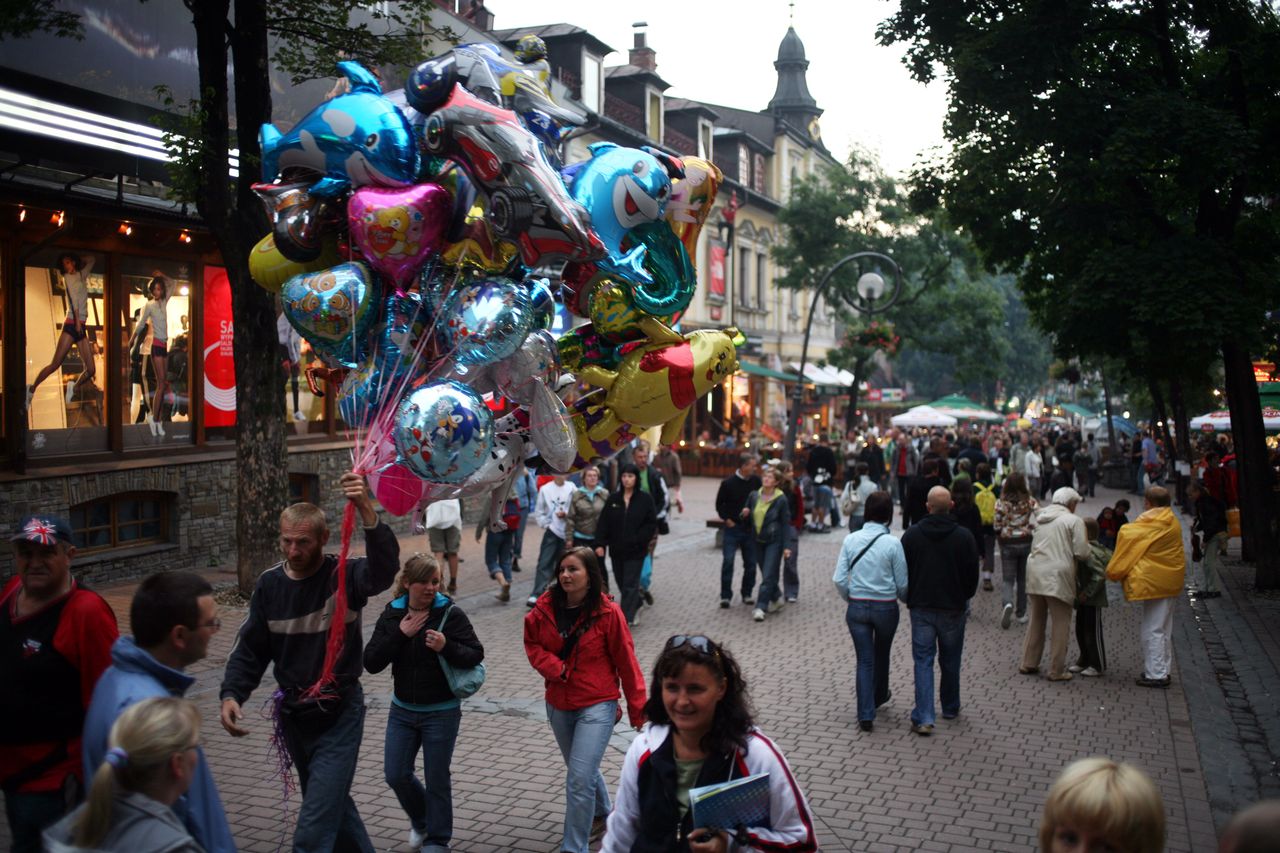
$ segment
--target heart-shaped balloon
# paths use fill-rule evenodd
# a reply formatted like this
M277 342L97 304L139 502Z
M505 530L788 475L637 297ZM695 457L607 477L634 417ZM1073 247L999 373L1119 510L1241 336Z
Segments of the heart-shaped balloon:
M371 473L368 478L371 491L385 510L395 516L403 516L412 511L423 495L426 484L404 465L394 463L381 470Z
M429 257L440 252L452 213L452 199L447 190L438 184L427 183L404 188L391 189L364 187L354 191L348 203L348 222L352 238L368 262L379 272L391 280L399 292L405 292Z
M281 290L284 313L293 327L311 343L314 348L348 367L355 367L363 361L367 347L366 337L378 314L376 307L381 304L380 287L376 278L364 264L351 261L323 271L298 275L287 280Z
M476 364L504 359L520 347L533 325L535 316L528 290L522 283L493 276L461 284L447 296L437 320L442 355L465 364Z
M433 382L415 389L402 400L397 411L394 436L400 460L421 478L433 482L462 483L483 465L493 444L493 417L480 397L467 387L455 382Z
M260 183L252 185L252 190L262 201L273 226L273 234L278 251L285 257L298 263L306 263L319 257L323 249L323 236L332 230L341 217L330 200L309 193L310 182Z

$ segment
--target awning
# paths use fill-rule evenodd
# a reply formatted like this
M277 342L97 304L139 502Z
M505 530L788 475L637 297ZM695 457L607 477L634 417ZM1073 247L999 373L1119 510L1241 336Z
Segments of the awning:
M942 413L927 405L920 405L913 408L904 413L891 418L891 422L894 426L907 427L919 426L924 427L954 427L957 423L956 418Z
M1084 419L1098 418L1098 414L1074 403L1065 403L1060 405L1062 409Z
M1003 420L1003 416L960 394L953 394L931 402L928 405L938 412L954 417L959 421L978 420L992 422L999 422Z
M840 388L846 388L852 386L853 376L830 365L820 367L811 363L806 363L804 373L807 380L816 384ZM799 371L799 364L794 362L787 365L794 371ZM841 376L842 372L849 376L847 381Z
M1231 417L1229 411L1214 411L1189 420L1189 426L1192 430L1215 431L1223 432L1231 430ZM1280 411L1268 407L1263 409L1263 424L1265 432L1275 432L1280 431Z
M739 369L743 372L753 375L760 376L783 382L792 383L796 383L799 377L795 374L778 371L759 365L750 362L739 361Z

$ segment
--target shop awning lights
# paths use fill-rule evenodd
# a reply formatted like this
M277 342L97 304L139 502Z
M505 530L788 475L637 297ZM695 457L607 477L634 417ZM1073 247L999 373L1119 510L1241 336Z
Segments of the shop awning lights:
M118 233L124 236L130 236L132 233L132 226L127 222L122 222L118 228Z
M65 218L65 211L59 211L52 214L50 218L50 224L60 227L64 224Z
M27 211L25 207L20 207L18 215L18 220L20 223L25 222L27 215Z

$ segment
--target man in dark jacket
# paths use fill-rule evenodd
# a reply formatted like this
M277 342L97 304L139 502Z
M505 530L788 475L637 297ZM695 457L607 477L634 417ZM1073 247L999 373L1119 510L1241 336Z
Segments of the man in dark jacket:
M868 465L868 478L876 485L877 489L882 488L886 473L884 452L875 436L868 435L866 444L859 456L859 461Z
M757 457L749 452L742 452L738 469L721 482L716 499L716 513L723 523L720 608L727 608L731 605L735 555L741 549L744 569L741 591L743 604L753 605L756 568L756 555L754 537L749 523L745 523L742 514L750 494L761 487L761 479L756 475Z
M1218 581L1218 574L1227 539L1226 505L1211 493L1198 481L1193 481L1187 485L1188 498L1194 504L1195 518L1193 532L1199 533L1202 538L1202 556L1203 584L1196 597L1200 599L1216 598L1221 596Z
M827 515L830 511L832 526L840 526L839 511L834 500L833 485L837 467L835 454L826 435L822 434L817 445L810 448L806 464L806 470L814 485L814 504L812 512L814 532L827 533L832 528L827 525Z
M931 489L927 496L928 516L904 533L902 539L908 570L908 591L906 601L910 611L915 679L915 706L911 715L912 729L917 735L927 736L933 733L935 719L933 666L936 654L941 672L941 705L944 719L954 719L960 711L960 673L968 600L975 594L979 578L979 561L977 547L972 535L948 515L953 506L950 491L939 486Z

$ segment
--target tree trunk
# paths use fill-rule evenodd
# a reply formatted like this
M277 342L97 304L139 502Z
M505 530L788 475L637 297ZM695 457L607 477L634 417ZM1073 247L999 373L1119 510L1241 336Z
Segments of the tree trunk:
M1118 450L1113 422L1113 416L1111 396L1104 368L1099 368L1104 392L1104 412L1106 419L1108 442L1106 458L1109 462L1116 455Z
M1168 460L1174 460L1178 457L1169 428L1169 421L1164 399L1158 380L1149 377L1148 381L1149 389L1152 396L1155 420L1163 441Z
M1238 491L1245 560L1256 560L1255 583L1259 590L1280 589L1280 549L1274 522L1274 497L1266 448L1261 404L1249 354L1227 338L1221 345L1226 389L1231 418L1239 486Z
M1170 381L1170 400L1174 425L1177 458L1190 465L1192 456L1189 434L1189 423L1180 380L1175 378ZM1188 510L1186 491L1187 477L1178 472L1176 476L1177 490L1177 501Z

